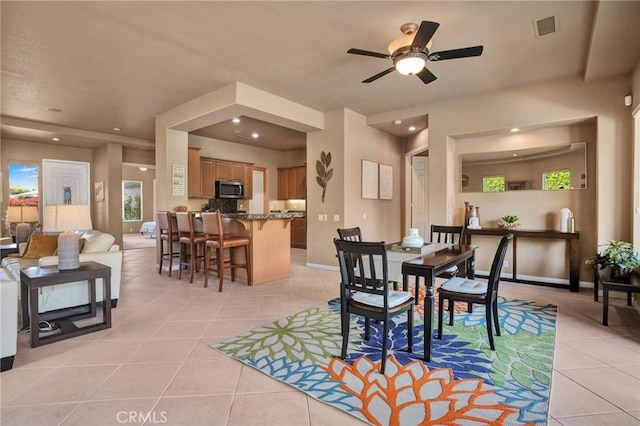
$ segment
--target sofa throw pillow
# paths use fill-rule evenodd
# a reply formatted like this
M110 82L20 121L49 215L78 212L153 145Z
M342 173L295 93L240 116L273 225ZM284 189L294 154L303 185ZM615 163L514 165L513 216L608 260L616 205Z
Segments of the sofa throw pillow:
M36 259L47 256L52 256L57 249L58 239L57 235L33 234L30 235L27 248L23 257L26 258Z
M94 253L107 252L111 246L115 241L115 237L107 233L103 233L97 230L90 230L85 232L81 239L85 240L83 249L82 249L81 253Z

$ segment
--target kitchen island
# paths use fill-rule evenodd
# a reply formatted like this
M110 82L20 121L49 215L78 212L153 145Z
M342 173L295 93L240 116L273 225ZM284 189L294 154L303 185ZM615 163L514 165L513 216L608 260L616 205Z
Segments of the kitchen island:
M261 284L283 279L289 278L291 271L291 234L290 229L292 218L304 217L304 212L283 212L281 213L255 214L245 213L223 213L223 226L226 233L245 235L251 239L250 251L252 259L252 275L254 284ZM236 272L236 278L246 282L246 272L239 268Z
M289 278L291 270L291 236L290 227L293 219L306 217L304 212L280 212L264 214L240 213L222 213L225 234L248 236L251 240L250 250L253 284L261 284L283 279ZM236 273L236 280L247 283L246 270L237 268ZM244 252L238 249L239 262L244 262ZM193 212L196 218L200 217L201 212ZM161 247L158 244L158 260ZM196 228L203 226L196 223Z

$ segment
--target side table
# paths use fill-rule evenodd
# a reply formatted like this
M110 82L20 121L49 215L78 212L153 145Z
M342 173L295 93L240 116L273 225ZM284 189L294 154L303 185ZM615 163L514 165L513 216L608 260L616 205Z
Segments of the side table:
M57 265L44 267L30 267L20 271L21 283L22 319L23 328L29 323L31 330L31 346L35 347L100 330L110 328L111 324L111 267L92 261L80 263L79 269L61 271L57 270ZM38 326L39 322L38 289L52 285L74 282L88 280L88 288L90 299L90 313L79 315L57 320L59 328L56 334L41 337ZM104 282L104 291L102 307L103 315L102 322L80 327L76 326L73 321L96 316L96 278L102 278Z
M19 252L17 244L2 244L4 245L0 245L0 254L1 258L3 258L10 254L17 253Z

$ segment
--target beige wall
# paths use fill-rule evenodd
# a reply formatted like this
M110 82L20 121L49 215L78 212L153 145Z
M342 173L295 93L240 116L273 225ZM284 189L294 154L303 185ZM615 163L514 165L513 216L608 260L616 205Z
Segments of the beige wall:
M392 242L401 240L402 195L401 190L402 162L403 158L402 142L396 138L367 126L366 117L347 109L339 109L325 113L325 130L308 134L307 153L307 162L310 166L307 170L307 260L309 264L337 267L335 260L335 247L332 242L338 228L360 226L366 240ZM361 198L361 163L364 159L393 166L393 200L370 200ZM331 153L334 174L327 187L324 204L321 200L322 189L316 182L316 161L320 159L322 151ZM327 221L318 221L318 215L327 215ZM338 215L338 221L334 220L334 215Z
M631 207L630 198L632 182L631 176L631 121L629 112L621 100L630 90L629 78L620 78L586 85L577 77L547 82L425 105L421 108L429 114L429 159L430 216L433 223L452 223L462 215L462 201L468 200L481 206L481 221L507 214L504 206L536 206L544 203L546 211L555 212L573 200L565 199L566 194L577 195L590 193L596 198L592 222L589 214L577 219L577 230L593 232L594 238L583 241L582 261L597 250L597 245L612 239L629 239L631 235ZM590 190L585 191L560 192L546 195L544 200L529 197L530 192L505 194L504 205L500 206L493 198L484 198L489 194L463 200L458 197L459 179L455 142L465 135L514 127L557 125L560 121L596 119L595 173L589 173ZM541 211L530 218L526 208L520 207L526 220L531 221L532 227L545 225ZM531 257L550 258L549 253L532 253ZM581 280L590 281L587 270L582 268ZM488 269L488 265L479 262L479 269ZM543 270L538 273L543 276L547 271Z
M114 236L116 240L116 244L122 245L122 217L121 213L122 205L122 193L121 189L122 173L122 148L120 144L109 143L96 148L94 152L92 167L93 182L104 182L105 190L105 202L97 202L93 199L93 227Z

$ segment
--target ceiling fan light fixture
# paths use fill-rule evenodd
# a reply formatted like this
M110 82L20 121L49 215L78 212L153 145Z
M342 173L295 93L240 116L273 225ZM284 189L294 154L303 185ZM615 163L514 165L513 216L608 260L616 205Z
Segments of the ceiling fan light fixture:
M425 66L426 62L426 58L424 54L419 52L409 52L411 53L404 54L400 56L394 60L394 65L396 69L400 74L407 75L412 75L416 74L422 70Z

